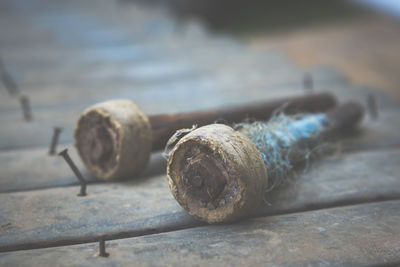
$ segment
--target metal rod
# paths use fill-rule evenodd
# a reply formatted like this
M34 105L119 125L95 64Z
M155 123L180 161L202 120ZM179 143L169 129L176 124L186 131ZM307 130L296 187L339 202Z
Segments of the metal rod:
M110 254L106 252L105 245L105 237L104 235L100 237L99 242L99 256L102 257L108 257L109 255Z
M305 73L303 77L303 89L308 93L312 93L314 90L314 84L312 75L309 73Z
M174 134L177 129L188 128L195 124L199 127L213 123L219 119L223 118L228 123L240 122L248 118L259 120L266 120L270 118L277 109L284 107L282 111L287 114L291 114L299 112L319 112L333 108L336 104L336 99L332 94L326 93L315 93L297 97L289 97L265 102L251 103L246 105L229 107L195 112L172 114L166 114L149 116L149 120L152 127L153 135L152 150L157 151L163 149L171 136Z
M377 103L375 95L371 94L369 94L367 98L367 107L369 114L371 118L371 119L376 120L378 119L378 112Z
M9 94L13 96L17 95L18 91L19 91L17 85L11 75L9 74L8 73L0 57L0 73L1 79L3 83Z
M54 155L56 152L56 147L58 142L59 136L62 130L62 128L60 127L54 127L53 135L52 138L50 147L49 152L50 155Z
M325 113L331 122L331 127L327 130L327 134L337 133L341 133L353 130L357 124L361 121L364 116L364 109L362 105L357 102L348 102L337 107Z
M68 154L68 149L65 149L58 154L58 155L62 156L67 163L70 167L76 176L79 181L81 186L80 191L81 192L77 195L80 196L86 196L86 183L82 175L72 160Z
M34 119L33 118L30 106L30 102L28 97L24 95L23 95L19 97L22 108L24 118L26 121L30 121Z

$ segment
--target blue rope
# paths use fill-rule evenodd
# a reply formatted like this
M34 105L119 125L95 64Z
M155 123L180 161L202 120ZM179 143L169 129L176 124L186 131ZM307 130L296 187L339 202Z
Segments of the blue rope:
M310 153L321 141L321 134L326 128L329 123L328 117L324 114L303 115L299 118L292 117L281 114L274 117L268 122L264 122L242 123L234 125L234 128L249 138L256 146L260 152L267 169L270 184L268 191L272 190L273 188L291 175L294 164L299 161L308 161Z

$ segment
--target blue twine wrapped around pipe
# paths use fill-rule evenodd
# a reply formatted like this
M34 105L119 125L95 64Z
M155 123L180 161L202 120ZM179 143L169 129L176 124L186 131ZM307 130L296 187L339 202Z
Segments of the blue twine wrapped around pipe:
M251 123L247 122L236 124L232 127L248 137L254 143L261 154L264 162L266 166L270 184L267 191L271 190L276 186L280 184L292 174L294 165L299 162L305 161L307 165L311 153L322 141L321 135L327 128L330 122L328 117L322 113L318 114L291 116L282 114L276 115L267 122L256 121Z

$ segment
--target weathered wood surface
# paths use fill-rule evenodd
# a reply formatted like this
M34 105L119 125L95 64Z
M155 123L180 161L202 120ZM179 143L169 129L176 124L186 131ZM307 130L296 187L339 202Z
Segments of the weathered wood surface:
M58 126L63 127L63 132L60 137L60 143L69 143L73 142L73 131L75 123L80 114L85 108L93 103L78 103L70 105L33 108L33 121L29 122L23 121L21 108L2 113L0 120L0 125L8 125L0 128L0 149L6 149L30 146L47 146L50 141L52 135L53 127ZM153 88L155 91L143 91L142 95L136 94L137 98L133 97L128 97L138 103L148 115L149 114L168 112L182 112L219 107L222 100L225 106L260 100L261 88L255 89L246 94L246 97L241 97L243 90L232 91L228 94L223 93L223 91L213 87L215 90L212 99L203 101L187 101L187 99L204 99L206 95L211 95L211 91L201 88L201 84L196 86L200 86L198 93L190 93L188 90L181 94L178 93L169 95ZM379 135L379 131L384 132L385 138L398 136L399 115L398 117L399 109L394 102L378 95L378 111L381 116L377 122L369 123L364 123L365 127L374 129L375 126L378 126L376 134ZM337 85L331 90L336 93L341 100L353 100L366 99L369 93L366 89L361 93L361 89L357 90L347 84L342 84L342 88ZM292 87L278 86L279 91L268 90L265 95L270 98L283 97L295 93ZM160 95L159 101L154 101L154 94ZM114 94L108 98L116 98L118 94ZM171 100L172 96L176 96L173 103ZM188 87L179 87L182 91ZM342 95L340 90L348 92ZM20 105L16 99L14 103ZM205 94L199 92L205 92ZM100 100L106 100L106 98Z
M149 233L193 227L199 224L179 206L170 193L164 175L144 178L128 182L88 185L88 197L77 197L78 187L68 187L0 194L0 225L4 226L0 229L0 251L24 249L89 242L94 241L103 233L114 239L124 237L144 235ZM400 198L400 180L398 176L400 169L400 150L390 150L349 154L338 157L331 157L324 161L317 162L311 171L286 184L280 190L270 194L266 199L267 203L260 208L255 216L278 214L353 204Z
M0 193L18 191L75 185L79 184L79 182L68 165L61 156L48 154L49 148L35 148L15 150L5 151L0 152ZM155 153L151 155L149 163L146 170L137 177L137 179L161 174L165 172L166 164L165 160L160 153ZM95 178L87 171L84 165L81 161L75 149L72 145L58 145L58 152L67 147L69 154L88 183L101 183L102 181Z
M34 121L27 123L22 120L22 114L19 101L6 95L5 89L0 100L0 124L8 126L0 128L0 149L6 149L47 145L51 137L53 126L62 126L64 130L59 143L71 143L74 124L81 111L93 103L113 98L129 98L135 101L149 114L168 112L188 111L238 103L281 96L301 91L301 80L303 71L296 68L288 59L274 51L255 52L244 45L226 38L216 37L204 32L196 35L196 29L189 29L184 33L175 32L170 29L175 22L164 12L159 13L160 19L147 9L139 8L135 5L121 6L103 1L95 9L71 3L54 4L63 12L56 16L50 12L41 11L40 6L48 8L48 1L37 1L37 8L26 15L20 11L21 6L9 4L18 15L14 18L6 13L4 21L14 21L23 29L16 34L3 25L5 43L0 47L4 63L23 93L30 97ZM315 87L333 91L343 99L354 98L358 100L370 92L363 89L354 89L347 82L344 77L335 73L330 69L319 68L311 71L314 77ZM146 27L151 27L142 21L147 21L155 27L147 39L143 39ZM38 30L40 34L34 38L31 33ZM194 98L198 101L186 101ZM153 101L156 94L158 101ZM102 22L105 16L107 23ZM132 24L132 18L137 22Z
M165 86L161 85L167 81L193 79L194 76L201 76L201 82L218 83L218 77L230 80L238 74L244 74L243 70L256 69L269 79L284 78L291 73L301 75L301 71L295 68L289 61L273 51L262 53L251 53L245 46L226 38L212 37L208 34L193 38L180 34L165 33L164 19L173 25L173 20L164 12L159 15L163 18L154 21L154 15L144 19L136 5L123 7L114 3L114 8L102 10L108 17L107 23L102 22L93 10L85 10L79 5L64 5L75 10L55 15L50 12L30 12L34 14L21 14L14 19L17 25L24 25L18 33L5 29L3 37L7 42L0 49L4 63L23 91L31 95L33 106L43 106L63 104L67 101L74 103L85 97L89 104L91 94L106 98L110 88L118 91L140 87L147 89L147 85L159 84L158 89L165 92ZM156 32L156 39L144 40L146 30L145 23L133 23L138 17L154 27L161 27L160 33ZM45 30L49 36L44 36L39 45L32 43L31 33L38 29ZM120 13L127 10L133 12L123 27L117 22L121 21ZM15 107L8 100L0 101L2 109ZM115 7L118 11L118 16L112 16ZM135 29L144 32L139 37ZM119 39L122 35L124 40L121 45ZM72 91L65 95L67 87ZM101 3L109 8L110 3ZM36 6L44 4L37 1ZM64 4L57 9L62 10ZM149 14L148 10L144 10L145 14ZM100 100L96 97L92 102ZM89 87L89 97L86 91ZM12 45L7 46L8 40ZM220 56L224 50L224 57ZM5 20L9 23L10 17ZM21 47L21 44L30 48Z
M110 254L108 258L98 257L98 243L5 253L0 253L0 265L36 266L50 263L59 266L69 266L74 265L85 266L94 265L99 266L122 265L149 266L267 266L358 266L375 265L396 266L400 263L400 201L383 202L269 217L253 219L230 225L210 226L106 242L106 250Z
M192 23L179 29L168 14L162 11L109 1L69 1L39 0L32 3L17 1L0 1L0 55L8 71L14 78L22 93L30 97L35 121L28 123L23 121L18 99L9 96L4 87L0 86L0 203L0 251L5 251L93 242L105 233L109 239L136 237L107 243L112 256L108 259L97 258L97 244L7 253L0 253L0 265L74 264L78 265L139 263L143 265L175 264L224 265L267 265L271 263L287 265L354 265L399 263L399 202L400 197L399 160L399 104L371 88L354 88L343 75L328 67L307 70L313 75L316 90L329 90L337 94L340 100L364 100L369 93L377 94L379 121L366 120L359 134L348 137L343 144L343 149L352 153L321 159L313 168L266 197L266 202L253 216L260 216L302 212L298 214L250 219L234 225L195 227L203 225L189 216L172 198L163 174L165 163L159 154L154 154L147 172L133 181L103 184L88 175L72 148L71 154L89 182L87 197L77 197L79 186L70 169L60 157L46 155L54 126L64 127L57 150L71 146L73 125L81 111L93 103L112 98L129 98L137 102L148 114L189 111L265 99L303 92L301 83L304 70L297 69L288 58L272 49L257 51L229 38L207 33L200 24ZM327 208L353 204L358 206L327 210ZM398 200L365 205L361 204L384 200ZM321 211L303 212L317 209ZM160 235L150 234L168 232Z

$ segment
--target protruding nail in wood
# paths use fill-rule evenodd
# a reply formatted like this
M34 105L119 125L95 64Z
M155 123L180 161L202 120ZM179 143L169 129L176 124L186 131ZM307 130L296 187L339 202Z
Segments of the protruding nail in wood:
M99 244L99 256L102 257L108 257L109 255L110 254L106 252L105 247L105 237L104 235L100 237Z
M374 120L378 119L378 112L377 103L375 95L371 94L369 94L367 98L367 106L368 112L371 118Z
M5 87L10 95L14 96L17 94L18 90L18 89L11 75L8 74L0 57L0 73L1 79Z
M54 127L53 137L52 138L50 147L49 152L50 155L54 155L56 152L56 147L58 142L59 136L61 132L62 128L60 127Z
M305 73L303 77L303 89L308 93L310 93L314 91L314 84L312 75L309 73Z
M20 101L22 108L24 119L27 121L31 121L33 118L31 111L29 99L27 96L23 95L21 96L20 97Z
M58 154L58 155L62 156L67 163L70 167L76 176L79 181L81 186L80 191L81 192L77 195L80 196L86 196L86 183L82 175L68 154L68 149L65 149Z

